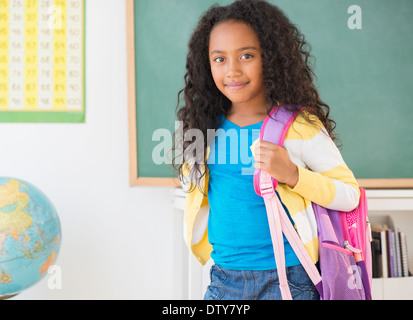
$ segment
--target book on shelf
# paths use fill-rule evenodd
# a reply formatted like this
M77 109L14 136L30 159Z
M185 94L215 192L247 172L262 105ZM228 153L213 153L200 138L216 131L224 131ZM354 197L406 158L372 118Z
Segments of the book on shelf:
M370 218L372 234L372 243L371 241L372 256L373 278L404 277L410 276L408 261L408 256L406 236L404 232L394 225L393 219L389 216L375 216Z
M400 237L401 257L401 262L402 272L402 276L405 277L409 276L408 261L407 245L406 240L406 236L404 232L400 231Z

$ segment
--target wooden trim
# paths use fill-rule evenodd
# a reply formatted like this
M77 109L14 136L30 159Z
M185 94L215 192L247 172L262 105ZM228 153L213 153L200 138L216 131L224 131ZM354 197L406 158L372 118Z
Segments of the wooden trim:
M178 178L167 178L147 177L141 177L139 178L134 179L136 180L131 181L131 186L152 186L171 187L180 188L181 186L180 182Z
M139 177L138 172L137 143L136 103L136 85L135 62L135 36L134 32L135 28L134 21L134 0L126 0L126 24L127 46L128 98L128 126L129 148L129 182L130 186L154 186L173 187L180 188L181 184L178 178Z
M368 189L379 189L409 188L413 188L413 179L358 179L359 186Z
M138 174L137 169L137 146L136 113L136 95L135 91L136 85L135 78L135 64L134 17L134 0L126 0L126 13L127 53L128 97L128 125L129 147L129 180L130 186L137 185Z
M413 189L413 179L358 179L359 186L368 189ZM136 178L131 180L131 186L140 186L144 185L151 186L165 186L181 188L181 184L178 178L167 178L145 177Z

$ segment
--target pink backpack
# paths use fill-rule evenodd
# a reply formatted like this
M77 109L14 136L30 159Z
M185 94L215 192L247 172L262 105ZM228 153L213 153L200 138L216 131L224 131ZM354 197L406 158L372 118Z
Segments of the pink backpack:
M317 223L320 256L319 261L320 272L311 259L282 204L275 190L278 182L270 176L267 172L256 169L254 175L254 186L256 193L264 198L273 245L281 292L283 299L292 299L288 284L286 275L284 251L282 234L284 234L319 293L322 300L371 300L372 263L370 242L371 238L365 190L360 188L360 201L358 207L350 212L341 212L328 209L312 203ZM288 129L299 113L293 114L281 106L274 109L264 121L260 133L260 139L282 146Z

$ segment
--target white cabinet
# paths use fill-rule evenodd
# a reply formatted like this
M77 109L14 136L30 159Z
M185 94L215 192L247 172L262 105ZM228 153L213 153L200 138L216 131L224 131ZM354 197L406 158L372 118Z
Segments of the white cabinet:
M369 214L370 218L379 215L387 215L391 216L395 226L406 234L410 270L412 270L413 264L413 190L367 190L366 193L368 201ZM391 300L395 299L400 300L408 299L409 300L413 299L413 277L400 277L398 278L387 278L373 279L372 288L372 295L374 300Z

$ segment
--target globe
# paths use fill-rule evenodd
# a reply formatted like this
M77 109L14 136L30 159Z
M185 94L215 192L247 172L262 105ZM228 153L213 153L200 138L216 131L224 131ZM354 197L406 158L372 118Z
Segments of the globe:
M42 191L33 185L25 181L8 177L0 177L0 297L7 297L15 295L35 284L45 276L50 266L55 263L61 245L61 230L59 218L54 206Z

